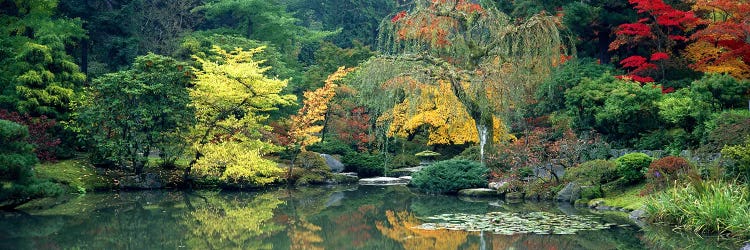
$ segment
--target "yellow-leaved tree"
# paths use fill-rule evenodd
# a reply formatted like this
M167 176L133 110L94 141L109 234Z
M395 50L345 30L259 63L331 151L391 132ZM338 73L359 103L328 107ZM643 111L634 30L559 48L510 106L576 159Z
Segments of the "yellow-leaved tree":
M454 143L475 142L479 144L480 159L484 160L484 153L487 146L506 137L510 139L500 118L508 119L531 103L534 91L551 70L567 54L567 48L559 29L559 19L539 14L522 21L516 21L494 7L486 8L472 1L454 0L429 1L417 0L410 11L403 11L381 22L377 48L381 54L360 65L360 69L350 83L361 94L360 103L376 114L380 115L381 127L388 127L391 133L413 133L419 126L427 127L430 133L430 143Z
M280 150L280 147L261 140L261 130L268 129L263 123L267 118L267 111L276 110L279 106L290 105L297 99L294 95L281 95L282 89L287 85L287 81L268 78L263 73L270 68L259 66L263 62L253 60L253 55L262 51L263 47L249 50L235 49L229 53L215 46L212 51L220 56L215 61L194 57L201 66L195 73L194 87L190 91L191 104L196 110L196 125L191 129L190 140L196 155L185 171L185 177L189 178L192 170L200 177L216 178L230 185L252 185L259 186L273 182L283 173L283 169L279 168L275 162L262 158L266 154Z

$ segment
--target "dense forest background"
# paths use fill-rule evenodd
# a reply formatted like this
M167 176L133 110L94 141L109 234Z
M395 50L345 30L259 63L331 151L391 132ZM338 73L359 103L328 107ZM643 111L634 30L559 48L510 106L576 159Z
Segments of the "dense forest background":
M363 176L382 175L399 168L418 164L415 152L438 151L440 160L457 156L486 163L495 178L523 178L533 169L551 161L568 169L588 160L607 158L611 148L664 151L675 156L689 150L724 153L745 162L749 157L741 149L750 133L750 42L750 3L744 1L612 0L571 1L365 0L0 0L0 118L24 125L25 129L1 122L4 150L13 155L1 169L3 181L17 186L6 197L32 198L31 193L50 193L49 183L34 178L30 167L36 163L83 157L98 167L135 175L161 168L180 173L186 182L260 186L288 179L305 183L320 181L311 151L338 155L347 167ZM749 167L740 164L725 173L738 178L750 178Z

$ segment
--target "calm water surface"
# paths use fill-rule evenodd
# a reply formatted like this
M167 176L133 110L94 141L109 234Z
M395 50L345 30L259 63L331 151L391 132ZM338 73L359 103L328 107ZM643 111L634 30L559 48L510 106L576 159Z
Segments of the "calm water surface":
M154 191L91 193L49 208L28 210L23 213L0 213L0 249L723 249L739 249L738 245L730 242L674 233L670 230L651 228L641 229L636 226L618 227L605 230L580 232L574 235L541 235L533 234L497 235L490 233L441 230L430 231L417 229L425 217L447 213L483 214L496 211L525 213L540 211L561 214L591 215L592 211L577 209L552 203L535 203L507 204L493 200L473 200L454 197L421 194L403 186L378 187L353 185L249 192L215 192L207 191L189 192L162 190ZM627 220L615 216L596 213L597 218L603 222L627 224Z

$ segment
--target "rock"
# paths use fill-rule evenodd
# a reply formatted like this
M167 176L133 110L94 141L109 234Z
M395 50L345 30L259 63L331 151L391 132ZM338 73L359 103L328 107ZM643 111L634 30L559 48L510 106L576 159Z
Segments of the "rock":
M362 185L406 185L411 181L408 179L389 177L375 177L373 178L367 178L359 179L359 184Z
M559 192L558 193L556 199L557 201L562 202L574 203L577 199L581 198L581 190L580 185L574 182L570 182Z
M631 212L630 211L629 217L630 219L637 220L641 220L645 218L646 218L646 213L645 211L641 209L638 209Z
M412 174L417 172L421 170L423 167L419 166L421 167L412 167L396 169L390 170L392 171L388 174L395 177L406 176L411 176Z
M329 167L333 173L339 173L343 171L344 170L344 166L341 162L330 155L326 154L320 154L320 156L324 158L326 163Z
M355 172L345 172L341 173L337 173L340 175L344 175L346 176L358 178L358 174Z
M400 178L398 179L406 180L410 182L412 180L412 176L401 176L397 178Z
M340 184L355 183L358 181L358 177L356 173L333 173L332 178L326 180L327 185L328 184Z
M508 182L491 182L488 184L488 188L496 190L500 190L501 191L507 189L508 185L509 185Z
M749 243L745 245L741 250L750 250L750 243Z
M458 192L458 194L462 196L481 197L491 197L498 196L497 191L493 189L485 188L475 188L473 189L463 189Z
M147 174L128 176L123 176L119 181L119 187L125 189L159 189L164 187L163 183L158 175L154 173L145 173Z

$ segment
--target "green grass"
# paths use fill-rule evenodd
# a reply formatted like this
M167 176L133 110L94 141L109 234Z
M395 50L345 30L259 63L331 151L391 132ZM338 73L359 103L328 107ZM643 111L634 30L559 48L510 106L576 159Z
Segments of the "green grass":
M647 210L651 220L669 223L684 229L700 233L713 233L726 235L745 240L750 239L750 192L745 185L722 181L703 181L683 186L679 186L654 195L648 205Z
M640 196L640 192L645 187L645 183L631 186L618 189L613 191L605 192L605 197L591 200L588 204L592 204L599 201L603 201L606 206L625 208L627 209L634 210L642 208L647 202L648 198L647 196Z
M37 177L51 180L54 182L61 183L69 186L75 192L80 192L97 190L102 189L108 189L113 187L112 181L105 177L97 175L97 174L93 166L84 159L71 159L67 160L63 160L53 163L41 163L34 167Z

